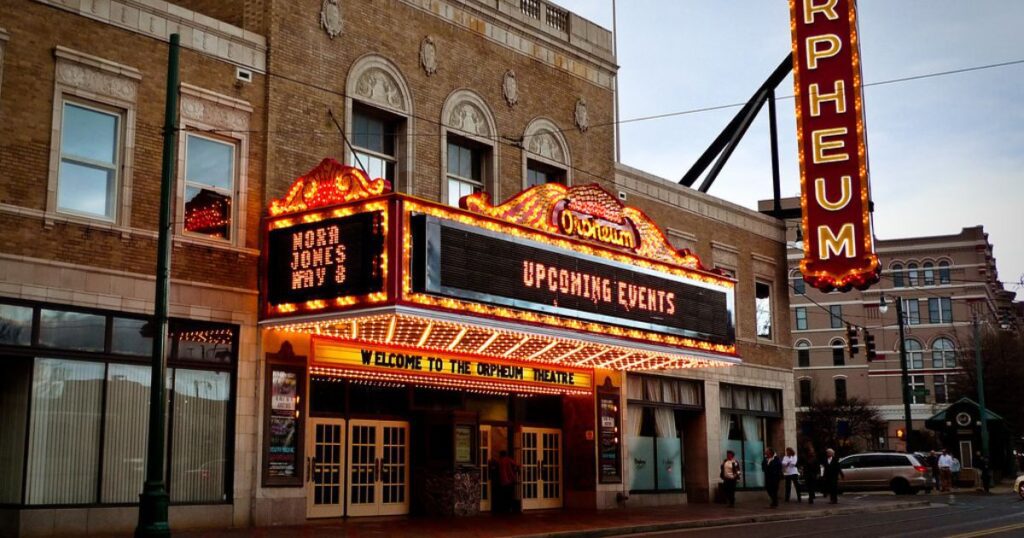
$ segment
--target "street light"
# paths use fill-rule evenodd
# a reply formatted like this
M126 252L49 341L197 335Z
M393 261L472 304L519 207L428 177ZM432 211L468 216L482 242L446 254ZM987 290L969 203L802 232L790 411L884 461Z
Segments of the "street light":
M905 442L906 452L911 453L910 433L912 430L912 423L910 407L910 390L907 357L905 345L903 306L902 305L903 301L901 296L895 297L897 319L899 331L899 343L901 370L902 391L904 412L904 417L906 437ZM888 306L884 294L881 294L879 304L879 310L881 314L885 314L888 310Z

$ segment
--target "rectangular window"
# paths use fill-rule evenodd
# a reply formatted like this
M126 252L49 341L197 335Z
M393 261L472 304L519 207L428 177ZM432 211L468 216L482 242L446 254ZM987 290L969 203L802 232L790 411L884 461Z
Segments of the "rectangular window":
M39 345L52 348L83 351L103 352L105 345L105 316L80 312L45 309L40 310Z
M832 305L829 307L830 315L830 324L831 328L843 328L844 326L842 310L842 305Z
M371 179L384 178L394 183L396 179L397 153L397 135L400 128L400 120L388 117L382 112L360 105L353 104L352 131L352 143L354 147L354 157L352 165L363 169Z
M927 403L927 389L925 383L925 376L921 375L910 376L910 381L909 386L911 394L911 403L919 404L920 403Z
M463 197L483 190L483 172L484 150L473 146L468 141L449 135L447 151L448 204L454 206L458 206L459 200Z
M117 364L110 364L107 369L107 377L103 459L103 477L100 503L136 503L145 477L147 451L149 394L151 379L150 366Z
M948 323L952 321L952 315L951 298L928 298L929 318L930 323Z
M943 375L936 375L934 378L934 387L935 403L948 403L948 394L947 390L948 384L947 376Z
M921 324L919 308L919 301L916 299L904 299L904 315L906 324L911 325Z
M797 348L798 355L798 367L810 367L810 363L809 350L805 343L805 345Z
M118 185L122 115L105 110L65 100L62 107L62 120L60 138L60 160L58 176L57 209L61 211L114 220Z
M527 187L548 183L560 183L565 184L565 171L531 159L527 161Z
M939 280L940 284L949 284L951 279L950 270L950 264L944 261L939 263Z
M171 502L215 502L225 500L226 434L227 428L230 376L227 372L218 372L182 369L174 370L171 438L170 497Z
M795 309L796 323L796 330L805 330L808 328L807 321L807 309L804 307L799 307Z
M762 338L771 339L773 335L772 332L772 317L771 288L770 284L760 282L756 282L755 287L756 301L755 299L756 317L756 324L757 336Z
M804 280L802 276L798 275L792 279L793 289L795 293L801 295L805 294L806 290L806 285Z
M835 403L842 404L846 403L847 397L847 380L844 378L837 378L834 380L835 392Z
M799 381L800 396L799 405L802 407L809 407L812 402L812 387L810 379L803 379Z
M31 344L33 316L33 311L31 307L22 306L7 304L0 304L0 344L26 346Z
M833 360L833 366L841 366L845 365L846 352L844 343L840 340L837 340L832 342L831 346L832 350Z
M231 240L234 195L236 188L235 144L195 135L186 134L184 224L184 232L215 238Z

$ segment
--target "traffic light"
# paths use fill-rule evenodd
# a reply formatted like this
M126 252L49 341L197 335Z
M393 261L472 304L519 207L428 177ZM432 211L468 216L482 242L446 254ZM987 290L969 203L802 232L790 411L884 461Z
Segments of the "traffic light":
M898 439L903 440L905 437L905 430L902 428L898 428L896 432L896 435Z
M847 324L847 341L848 345L849 355L852 358L858 353L859 349L858 345L857 332L856 328L854 326Z
M876 351L874 336L865 329L864 333L866 356L868 362L875 360L877 356Z

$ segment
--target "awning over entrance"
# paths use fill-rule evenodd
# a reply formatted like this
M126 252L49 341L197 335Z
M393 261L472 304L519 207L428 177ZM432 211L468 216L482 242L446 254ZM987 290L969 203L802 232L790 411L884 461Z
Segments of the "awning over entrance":
M501 378L502 368L552 369L558 379L558 368L640 370L724 366L740 362L735 345L735 280L704 268L694 254L671 247L660 230L641 210L623 205L598 186L538 185L495 207L482 194L464 197L462 210L394 193L383 180L370 181L359 171L326 159L318 168L297 180L285 198L274 201L267 220L262 325L273 330L304 333L346 345L341 362L319 363L314 350L310 371L383 380L438 375L431 383L454 382L431 369L431 359L445 359L447 368L463 367L457 360L478 360L480 372L500 374L463 383L482 383L478 388L526 381ZM537 371L543 390L577 390L568 386L545 387L546 371ZM370 363L360 364L362 352L370 352Z

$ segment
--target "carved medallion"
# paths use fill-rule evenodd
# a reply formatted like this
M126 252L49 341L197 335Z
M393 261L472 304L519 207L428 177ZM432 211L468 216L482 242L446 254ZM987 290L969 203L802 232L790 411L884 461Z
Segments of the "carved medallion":
M574 114L574 121L580 132L586 132L589 127L589 121L587 105L585 98L581 96L576 102Z
M502 90L503 96L509 107L514 107L518 102L518 85L515 73L512 69L505 71L502 84Z
M436 46L433 40L430 36L426 36L421 43L419 55L421 65L427 75L430 76L436 73L437 69L437 51Z
M320 16L320 24L327 34L332 39L341 33L342 29L342 21L341 8L336 0L323 0Z

